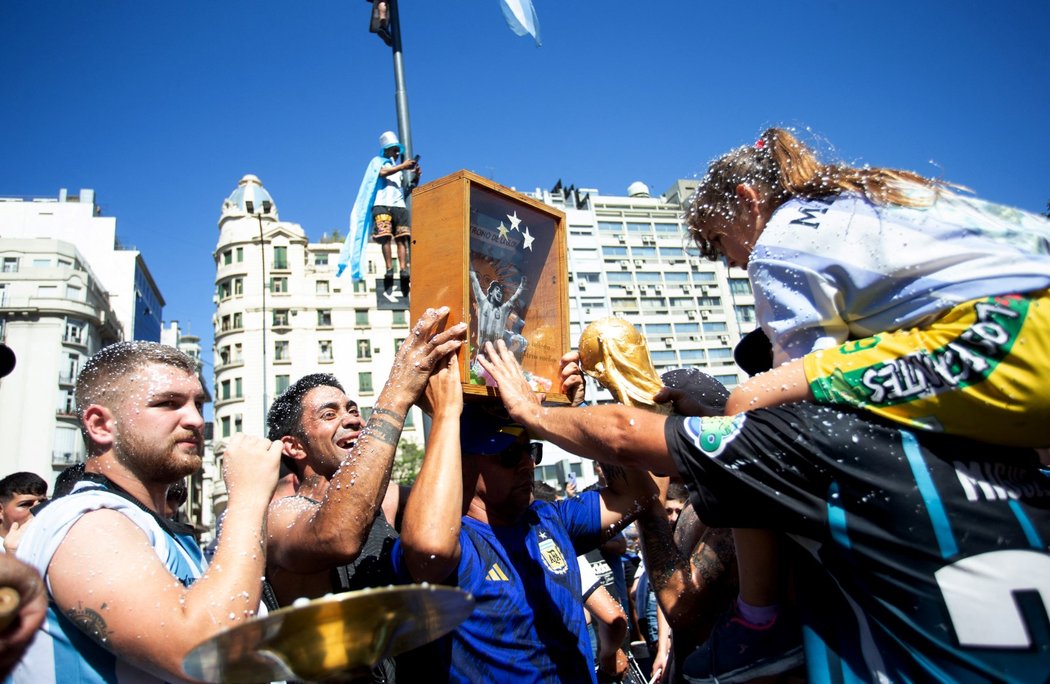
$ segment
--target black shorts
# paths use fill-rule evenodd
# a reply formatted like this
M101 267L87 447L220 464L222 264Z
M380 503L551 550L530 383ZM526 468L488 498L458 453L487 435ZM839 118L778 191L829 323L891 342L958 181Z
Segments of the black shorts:
M373 225L374 223L373 238L378 242L382 242L391 238L404 239L410 238L411 231L408 210L404 207L391 207L378 205L373 207L372 211Z

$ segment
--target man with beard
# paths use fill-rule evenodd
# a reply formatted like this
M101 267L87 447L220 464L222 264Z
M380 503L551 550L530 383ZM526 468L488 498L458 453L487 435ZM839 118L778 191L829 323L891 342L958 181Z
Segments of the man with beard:
M395 534L380 510L388 485L390 473L406 415L423 390L438 360L458 349L465 337L466 325L461 323L442 332L449 309L427 310L399 350L390 375L365 426L356 403L348 397L334 375L308 374L289 387L274 403L268 416L269 436L282 444L284 467L289 471L270 506L267 575L278 605L288 605L300 597L315 598L330 593L391 584L389 553Z
M48 504L28 527L16 554L44 575L50 601L45 625L13 674L15 682L147 682L185 678L180 665L188 652L202 641L255 615L260 604L265 555L266 510L277 479L281 444L243 435L233 437L224 455L224 476L229 498L222 539L207 575L201 551L189 531L162 516L169 486L201 468L204 424L200 409L205 398L194 360L173 348L150 342L122 342L102 349L89 360L78 378L75 397L88 452L85 474L69 494Z

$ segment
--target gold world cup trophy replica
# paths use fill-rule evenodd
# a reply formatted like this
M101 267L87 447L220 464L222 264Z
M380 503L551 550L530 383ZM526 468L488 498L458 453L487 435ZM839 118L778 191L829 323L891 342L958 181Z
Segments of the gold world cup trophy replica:
M624 319L616 317L608 317L592 322L581 334L578 346L581 367L585 373L594 378L612 393L619 403L670 415L671 409L669 404L657 404L652 398L663 386L663 382L653 366L645 338L633 325Z

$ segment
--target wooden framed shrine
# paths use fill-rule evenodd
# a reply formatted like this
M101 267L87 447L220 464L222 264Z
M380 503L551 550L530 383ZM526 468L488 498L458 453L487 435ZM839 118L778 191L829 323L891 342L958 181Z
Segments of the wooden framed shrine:
M461 381L467 400L499 396L493 382L475 360L483 342L502 339L516 355L534 392L546 392L548 402L567 403L568 399L560 393L559 358L570 349L568 317L568 263L564 213L464 169L416 188L412 195L412 276L410 309L413 322L429 307L449 306L451 322L466 321L469 326L469 349L460 356Z

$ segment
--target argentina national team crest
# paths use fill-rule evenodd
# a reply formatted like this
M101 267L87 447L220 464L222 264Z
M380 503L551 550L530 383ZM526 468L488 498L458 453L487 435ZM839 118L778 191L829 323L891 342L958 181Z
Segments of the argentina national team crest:
M546 532L541 530L538 535L539 539L538 546L542 560L549 571L555 574L560 575L565 574L568 568L566 560L557 544Z

